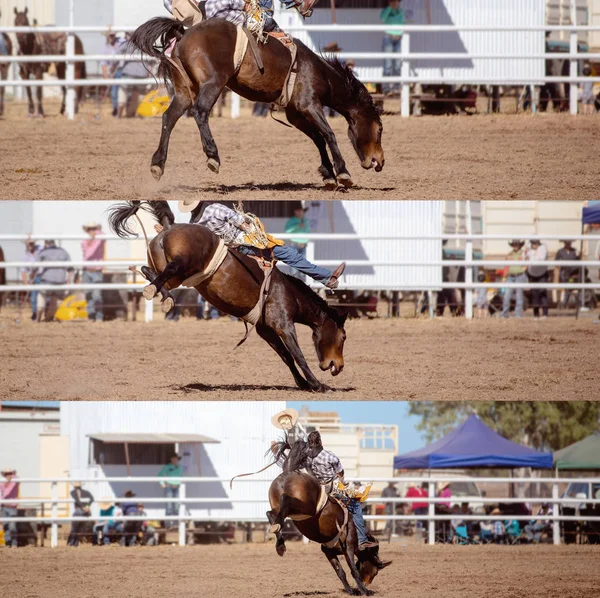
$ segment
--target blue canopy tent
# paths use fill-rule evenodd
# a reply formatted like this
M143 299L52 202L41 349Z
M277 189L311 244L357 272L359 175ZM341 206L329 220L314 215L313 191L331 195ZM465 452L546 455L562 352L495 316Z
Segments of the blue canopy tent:
M591 205L582 209L582 224L600 224L600 203L595 203Z
M487 468L511 468L529 467L538 469L554 467L552 453L538 451L515 443L503 437L488 427L475 415L471 415L467 420L442 438L425 447L394 458L394 469L401 469Z

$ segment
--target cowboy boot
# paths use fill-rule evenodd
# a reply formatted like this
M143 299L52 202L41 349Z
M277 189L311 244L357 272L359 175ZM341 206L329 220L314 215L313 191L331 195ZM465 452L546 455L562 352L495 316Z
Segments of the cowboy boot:
M339 279L342 275L346 267L346 263L342 262L333 272L329 279L325 282L325 286L330 289L334 289L338 287L339 283Z

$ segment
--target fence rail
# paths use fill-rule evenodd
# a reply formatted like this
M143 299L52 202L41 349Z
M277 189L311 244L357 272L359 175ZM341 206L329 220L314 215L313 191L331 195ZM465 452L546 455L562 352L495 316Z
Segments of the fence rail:
M375 83L401 83L401 113L404 118L410 116L410 83L435 84L527 85L538 86L547 83L578 83L586 81L600 81L600 77L578 77L578 60L596 58L598 54L587 54L579 51L577 32L600 32L600 26L580 25L511 26L433 25L355 25L349 24L288 26L287 31L291 33L330 32L381 33L395 29L402 33L401 51L397 53L345 52L339 57L359 60L382 59L394 59L402 61L401 77L368 77L369 81ZM569 53L542 53L513 56L460 53L410 53L410 34L419 32L431 34L449 32L487 32L491 34L505 32L529 33L565 30L570 33ZM433 78L410 76L410 61L415 60L441 60L446 59L500 59L564 59L570 62L569 77L540 76L536 81L515 80L505 76L483 80L463 78L457 79L448 78L441 74ZM123 57L96 55L85 57L75 55L74 33L107 33L117 31L134 31L135 26L70 26L64 27L36 26L0 28L0 33L67 33L66 55L54 56L39 56L39 61L66 62L68 66L65 79L53 81L46 80L38 81L16 79L0 81L0 86L53 86L64 84L67 88L67 116L72 120L75 116L75 88L81 86L131 85L147 85L155 83L155 79L101 79L75 80L73 65L84 60L122 61ZM577 86L571 85L569 100L571 114L577 114L578 107ZM37 57L14 57L0 58L2 62L17 62L34 61ZM239 116L239 97L235 96L232 106L232 117ZM535 93L532 93L533 108L535 112ZM140 60L135 55L131 60Z
M429 545L435 543L435 522L456 519L458 514L435 514L435 504L452 502L490 504L507 503L552 503L554 513L545 515L492 515L485 514L459 515L460 519L467 521L502 521L508 519L522 521L551 521L554 544L561 544L560 521L579 521L600 522L600 516L581 515L577 512L573 515L560 515L560 506L600 505L600 499L563 497L559 496L558 484L571 483L598 484L600 479L596 477L566 478L554 477L550 478L528 477L530 478L451 476L438 475L434 476L394 477L373 478L372 482L423 483L428 485L428 497L373 497L366 500L369 504L408 504L416 502L428 504L428 513L423 515L365 515L366 521L427 521ZM184 546L186 541L187 524L195 521L210 522L232 522L236 523L267 522L264 517L192 514L184 508L188 504L219 503L251 503L263 504L268 509L268 500L229 496L221 499L204 497L186 498L186 483L222 483L227 488L228 478L212 477L184 477L170 479L180 482L180 495L176 498L136 497L135 501L150 504L171 502L179 504L179 515L159 516L161 520L178 522L179 545ZM542 483L552 485L552 498L539 497L529 498L490 498L478 496L435 497L436 486L440 481L483 483L537 484ZM58 524L78 521L103 520L110 517L91 516L61 516L58 512L59 505L73 505L72 499L62 499L58 497L58 484L73 483L74 478L14 478L20 484L35 483L51 483L52 498L46 499L14 499L0 500L0 504L51 504L51 515L1 518L0 522L34 522L51 524L51 546L55 548L58 544ZM164 478L153 476L128 477L89 478L81 477L75 481L90 483L133 482L162 483ZM270 483L271 479L247 478L236 481L236 489L229 492L234 496L239 488L245 484ZM138 516L122 516L109 516L116 521L143 521L155 517L154 515ZM356 478L347 478L348 482L356 481ZM118 502L119 497L109 499Z

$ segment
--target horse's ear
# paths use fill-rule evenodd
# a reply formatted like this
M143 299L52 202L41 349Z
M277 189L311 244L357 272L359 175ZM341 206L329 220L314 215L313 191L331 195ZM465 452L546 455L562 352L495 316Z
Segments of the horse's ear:
M17 15L18 15L18 10L16 6L14 8L14 14Z
M393 561L385 561L387 562L382 562L379 566L378 564L378 569L380 570L385 568L392 564Z
M28 13L28 8L26 5L24 12L25 15L29 14Z
M343 327L344 326L348 316L348 312L342 312L344 313L340 313L339 316L338 321L339 327Z

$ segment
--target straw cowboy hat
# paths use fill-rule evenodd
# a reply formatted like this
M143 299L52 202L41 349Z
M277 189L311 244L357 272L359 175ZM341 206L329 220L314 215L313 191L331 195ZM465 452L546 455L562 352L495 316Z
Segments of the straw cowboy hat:
M82 227L84 231L90 230L99 229L101 228L101 224L96 221L88 221L87 223L82 226L84 227Z
M501 515L501 512L499 508L496 508L492 510L491 515Z
M276 428L283 429L283 427L279 421L283 417L287 416L291 418L292 426L293 426L297 423L299 416L298 412L292 408L288 408L272 416L271 421Z
M13 468L5 468L0 471L0 472L1 475L10 474L16 475L16 470Z
M509 241L509 244L511 247L515 245L520 245L518 246L523 247L525 243L524 241L517 239L513 239Z
M178 205L179 211L183 213L187 213L191 212L200 204L202 200L197 200L186 199L182 200L179 200Z
M99 508L103 510L105 510L111 507L115 503L111 502L100 502L99 504Z

